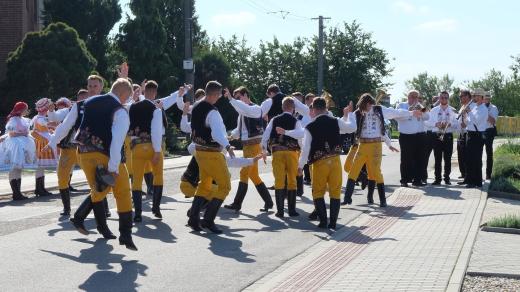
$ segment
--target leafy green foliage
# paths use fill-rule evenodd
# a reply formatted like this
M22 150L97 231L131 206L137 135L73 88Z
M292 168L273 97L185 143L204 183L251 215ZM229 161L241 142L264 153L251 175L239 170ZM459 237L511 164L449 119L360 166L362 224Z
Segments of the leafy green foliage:
M80 38L84 40L88 49L97 61L97 65L96 70L103 76L107 78L114 72L114 68L109 68L108 64L107 53L109 45L108 35L113 27L121 18L121 8L118 0L44 0L44 24L48 25L54 22L63 22L77 30Z
M39 97L49 96L47 97L73 96L79 88L83 87L86 79L96 65L96 60L88 51L84 43L73 28L63 23L53 23L41 31L27 34L22 43L14 52L10 53L7 62L7 74L5 84L6 93L1 102L1 107L4 114L10 110L15 101L24 100L31 106Z
M520 193L520 145L510 142L500 146L495 150L492 176L490 186L491 190L514 193Z
M520 229L520 215L516 214L508 214L501 216L492 218L491 220L487 222L487 226L492 227L511 228Z
M428 75L427 71L419 74L410 80L406 81L405 84L408 90L414 89L419 91L424 100L424 104L431 105L431 100L433 96L438 96L441 91L453 92L456 90L452 87L455 79L450 78L448 74L446 74L440 77ZM452 98L458 98L458 94L456 97L452 95Z

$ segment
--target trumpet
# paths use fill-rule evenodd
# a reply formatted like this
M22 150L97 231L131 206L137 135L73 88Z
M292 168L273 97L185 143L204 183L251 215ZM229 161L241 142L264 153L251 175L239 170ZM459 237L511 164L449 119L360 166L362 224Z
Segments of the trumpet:
M461 110L456 119L459 120L461 116L465 114L467 111L468 113L468 109L470 109L470 106L473 102L473 100L470 100L470 102L466 104L466 105L461 108Z

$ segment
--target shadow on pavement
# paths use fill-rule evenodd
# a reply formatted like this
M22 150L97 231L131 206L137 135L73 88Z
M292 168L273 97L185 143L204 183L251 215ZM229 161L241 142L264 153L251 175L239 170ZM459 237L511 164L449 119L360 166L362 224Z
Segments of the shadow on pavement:
M125 255L112 253L113 247L107 244L107 241L103 239L98 239L94 242L87 239L77 239L76 241L92 245L91 247L81 250L79 256L75 256L60 252L41 250L43 252L67 259L82 264L95 264L98 270L88 277L78 288L85 291L136 291L139 285L136 283L138 276L146 276L147 266L142 264L135 260L129 261L123 260ZM117 265L121 265L121 272L116 272L112 271Z
M134 230L133 235L143 238L159 240L165 243L175 243L177 238L172 234L172 228L161 220L155 219L145 216L143 216L143 221L139 223L134 223Z

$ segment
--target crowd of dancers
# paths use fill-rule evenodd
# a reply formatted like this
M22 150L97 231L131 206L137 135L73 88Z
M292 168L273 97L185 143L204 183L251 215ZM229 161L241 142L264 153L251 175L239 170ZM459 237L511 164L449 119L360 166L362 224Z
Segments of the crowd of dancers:
M75 103L63 97L54 103L46 97L36 101L37 115L31 120L26 117L30 106L23 102L16 103L8 117L5 134L0 138L0 169L8 172L14 200L27 199L20 190L22 169L36 169L36 196L52 195L45 188L45 169L57 168L58 186L63 205L62 217L71 215L70 196L72 170L76 164L82 168L91 190L72 216L71 223L81 234L88 234L83 221L93 211L98 231L106 239L116 239L107 224L107 217L111 216L106 198L109 192L113 193L119 218L119 243L132 250L138 250L132 239L132 226L142 221L142 196L152 197L152 214L160 220L163 216L160 208L163 192L163 138L168 127L165 111L174 105L183 111L179 129L190 134L192 143L187 147L192 157L179 183L181 191L186 197L194 197L188 213L187 226L197 232L205 230L217 234L222 232L215 223L216 216L231 189L230 167L240 168L240 180L232 203L223 207L240 212L251 181L263 202L261 213L275 208L275 217L299 216L296 207L297 197L303 195L304 184L310 184L315 209L309 216L309 220L317 220L319 228L335 229L341 204L352 204L352 197L357 181L361 180L363 189L367 188L367 203L373 205L376 188L380 207L387 207L384 179L381 170L383 142L393 151L400 151L393 147L385 126L386 119L395 119L398 124L401 159L401 185L419 187L426 185L428 159L433 150L435 160L434 185L451 184L451 157L453 150L453 133L459 133L457 145L460 171L464 180L459 183L470 187L482 187L482 152L485 144L488 155L487 178L492 174L492 138L496 135L495 123L499 112L490 102L490 94L482 90L462 91L460 96L462 107L458 112L448 104L449 92L442 92L433 100L431 109L423 107L420 92L413 90L408 93L407 100L393 108L382 106L369 92L360 96L355 107L352 102L342 110L342 117L335 117L329 110L328 100L324 97L296 92L287 96L274 83L267 88L265 101L261 105L254 104L247 88L242 85L231 92L216 81L209 81L204 89L195 90L194 102L187 101L185 95L192 89L190 85L183 86L167 97L157 98L158 84L151 80L135 85L128 77L128 65L121 64L118 79L112 84L110 92L103 94L104 79L96 75L88 76L86 89L79 90ZM227 98L238 115L237 127L228 134L222 118L214 104L221 98ZM266 161L266 155L271 155L274 180L274 202L268 188L259 175L258 160ZM350 134L354 141L343 165L340 159L343 143L342 134ZM230 143L234 139L239 140L243 148L243 157L236 157ZM349 173L342 202L343 170ZM326 192L329 196L329 211L325 201ZM143 179L147 188L143 191Z

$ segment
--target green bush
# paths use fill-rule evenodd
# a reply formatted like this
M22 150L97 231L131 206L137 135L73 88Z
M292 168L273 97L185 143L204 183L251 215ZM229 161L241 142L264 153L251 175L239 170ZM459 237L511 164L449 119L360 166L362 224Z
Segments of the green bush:
M509 142L504 144L503 144L496 149L495 151L495 155L508 154L520 155L520 144L516 143Z
M520 179L520 155L508 154L501 154L499 155L495 155L492 174L493 178L501 178L510 177Z
M511 228L520 229L520 216L516 214L509 214L498 217L495 217L490 220L487 224L487 226L492 227Z
M510 193L520 194L520 180L508 177L499 177L495 178L492 178L489 188L491 190Z

